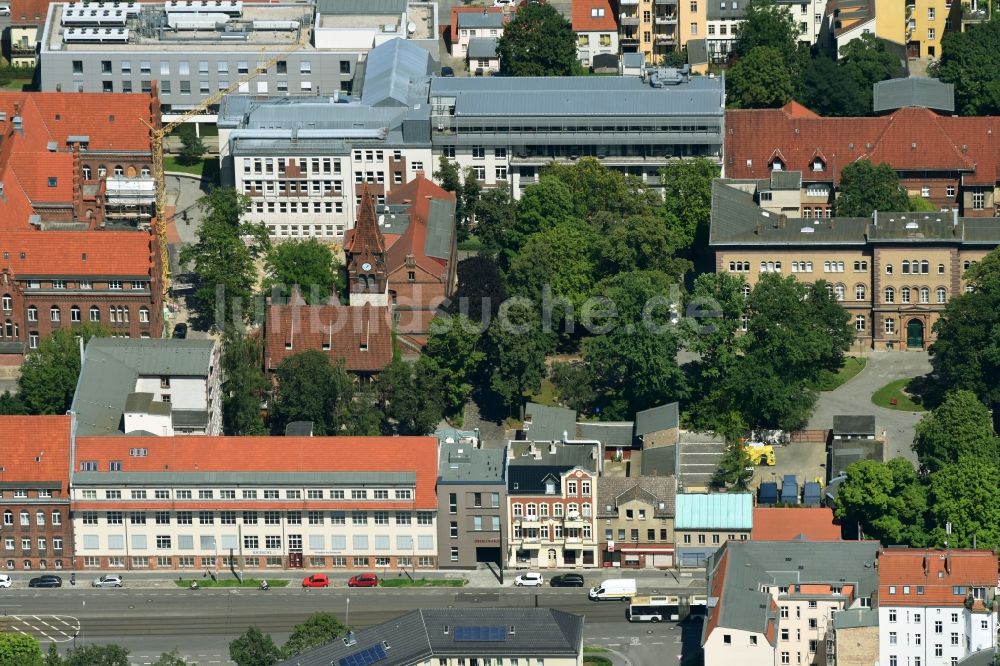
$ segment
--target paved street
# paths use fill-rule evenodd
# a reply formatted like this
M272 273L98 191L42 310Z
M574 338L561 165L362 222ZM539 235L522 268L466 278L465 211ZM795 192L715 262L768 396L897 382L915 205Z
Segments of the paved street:
M808 425L808 429L828 429L832 427L833 416L839 414L872 414L876 415L878 431L886 430L890 457L904 456L916 464L916 457L911 448L916 423L920 420L922 414L881 408L871 403L871 397L874 392L894 380L924 375L931 370L929 355L925 352L873 352L868 357L866 368L854 378L834 391L821 394L815 411Z
M228 642L254 624L280 642L286 640L292 627L316 611L331 611L356 628L384 622L407 611L421 607L534 606L552 607L586 616L585 644L606 646L623 656L616 663L633 665L676 663L681 653L683 633L689 645L698 628L693 624L680 628L673 624L628 624L624 618L625 604L618 602L590 603L585 589L521 588L330 589L274 588L266 592L253 589L203 589L195 591L179 588L143 589L126 587L122 589L95 589L82 586L89 583L89 575L74 588L35 590L21 587L22 583L0 593L0 630L23 631L39 638L45 647L55 641L61 650L74 644L115 642L131 650L135 664L151 663L160 653L176 648L190 661L200 664L228 663ZM661 585L655 578L641 577L640 592L703 591L704 587L683 587ZM606 572L595 572L587 578L600 579Z

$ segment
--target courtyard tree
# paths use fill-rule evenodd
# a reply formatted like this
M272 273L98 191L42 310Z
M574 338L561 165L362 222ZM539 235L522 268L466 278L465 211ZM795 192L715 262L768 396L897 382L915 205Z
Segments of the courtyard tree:
M571 25L555 7L546 3L530 2L520 4L512 20L506 25L497 45L497 51L500 62L500 75L505 76L568 76L573 74L579 66L577 58L576 39Z

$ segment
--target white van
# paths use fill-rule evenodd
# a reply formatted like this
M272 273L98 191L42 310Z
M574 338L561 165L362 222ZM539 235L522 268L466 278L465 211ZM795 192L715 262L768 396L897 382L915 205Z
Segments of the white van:
M601 582L598 586L591 588L588 595L591 600L608 600L612 599L627 600L635 596L637 592L636 583L636 579L609 579Z

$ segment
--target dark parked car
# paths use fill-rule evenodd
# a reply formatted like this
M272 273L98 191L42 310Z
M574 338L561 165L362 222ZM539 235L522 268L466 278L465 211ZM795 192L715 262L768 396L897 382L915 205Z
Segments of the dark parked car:
M53 575L45 575L30 579L28 586L32 588L57 588L62 586L62 580L59 576Z
M582 575L570 573L571 574L566 574L554 576L550 581L550 585L554 587L584 587L584 579Z
M186 339L188 331L188 325L185 323L177 323L174 328L173 337L176 339Z
M441 68L441 77L455 77L454 69L449 66L445 66Z

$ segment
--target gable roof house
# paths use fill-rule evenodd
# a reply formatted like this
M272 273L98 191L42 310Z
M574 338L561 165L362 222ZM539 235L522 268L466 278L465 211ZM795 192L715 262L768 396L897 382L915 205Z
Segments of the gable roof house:
M594 65L594 58L599 55L618 55L619 51L618 26L609 0L572 0L572 28L577 37L577 58L585 68Z

